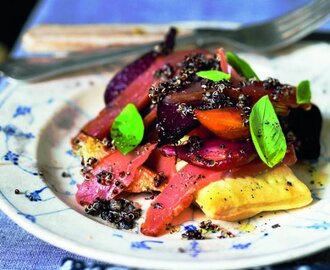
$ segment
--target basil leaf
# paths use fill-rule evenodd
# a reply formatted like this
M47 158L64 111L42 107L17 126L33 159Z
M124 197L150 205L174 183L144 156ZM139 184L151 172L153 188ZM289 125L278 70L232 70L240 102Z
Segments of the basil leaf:
M258 154L262 161L270 167L273 167L283 159L286 153L287 148L286 141L285 137L283 133L278 119L272 104L270 101L268 96L263 96L253 107L249 119L251 137Z
M226 53L227 60L228 62L236 71L242 75L247 79L254 78L258 80L259 80L258 76L257 75L253 70L249 64L244 60L234 53L229 51L229 52Z
M304 104L309 103L311 102L311 98L310 81L308 80L304 80L299 83L296 89L296 100L297 104Z
M112 126L111 131L111 137L114 141L115 145L119 150L119 151L125 155L135 148L138 144L142 141L144 133L144 124L141 116L134 104L129 103L120 113L115 119Z
M210 70L206 71L200 71L195 74L202 78L207 79L216 82L223 80L229 80L231 76L232 75L216 70Z

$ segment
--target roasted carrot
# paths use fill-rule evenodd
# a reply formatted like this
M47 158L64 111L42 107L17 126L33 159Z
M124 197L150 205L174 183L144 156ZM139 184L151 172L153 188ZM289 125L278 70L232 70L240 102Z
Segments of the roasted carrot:
M219 137L223 139L232 140L238 140L246 138L249 136L249 128L244 125L243 118L239 109L233 108L223 108L219 109L215 109L206 111L199 110L195 110L195 115L201 124Z

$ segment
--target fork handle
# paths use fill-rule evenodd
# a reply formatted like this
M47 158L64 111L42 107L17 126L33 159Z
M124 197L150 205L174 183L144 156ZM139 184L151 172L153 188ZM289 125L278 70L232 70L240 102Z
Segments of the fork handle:
M143 54L153 49L160 42L152 42L146 44L130 46L118 49L110 49L96 52L84 53L79 53L68 57L62 60L57 59L53 62L49 63L33 63L28 59L12 59L5 63L0 65L0 70L7 76L15 79L28 81L39 80L65 73L65 72L81 70L82 69L110 63L118 60L125 56L136 54ZM185 36L178 37L176 41L180 44L189 44L195 42L196 36L193 34Z
M140 54L150 50L158 43L151 43L137 46L132 46L114 50L107 50L89 53L80 53L60 60L54 58L54 62L42 63L31 63L30 59L22 58L12 59L5 63L0 65L0 70L7 76L15 79L28 81L39 80L58 75L63 74L67 72L80 70L85 68L92 67L113 62L118 60L125 56L135 53Z
M233 44L233 42L236 43L235 41L240 33L239 30L235 29L219 29L201 28L197 28L199 29L195 29L196 41L196 43L200 46L202 46L208 44L223 42ZM240 43L237 43L237 46L240 47Z

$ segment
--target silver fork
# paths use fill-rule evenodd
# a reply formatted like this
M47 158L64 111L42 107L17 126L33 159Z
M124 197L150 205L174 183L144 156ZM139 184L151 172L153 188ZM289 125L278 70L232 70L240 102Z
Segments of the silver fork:
M279 49L294 43L307 35L320 26L329 18L330 12L330 0L314 0L307 5L269 21L259 24L247 26L243 26L234 30L227 30L223 31L215 29L200 29L196 31L198 36L199 31L203 32L199 34L204 38L203 42L207 43L221 40L237 47L243 50L259 52L265 52Z
M240 49L248 51L263 52L271 51L285 47L295 42L309 34L323 23L329 18L330 10L330 0L315 0L300 8L272 20L259 24L243 26L233 29L209 29L203 28L195 29L190 35L182 36L177 38L177 44L183 45L192 44L203 46L208 44L222 42L230 44ZM130 54L140 54L151 50L158 42L126 47L119 49L110 49L94 52L78 54L61 59L48 58L46 62L39 61L45 59L25 58L17 58L11 59L0 65L0 70L4 75L15 79L28 81L44 79L53 76L89 67L110 63Z

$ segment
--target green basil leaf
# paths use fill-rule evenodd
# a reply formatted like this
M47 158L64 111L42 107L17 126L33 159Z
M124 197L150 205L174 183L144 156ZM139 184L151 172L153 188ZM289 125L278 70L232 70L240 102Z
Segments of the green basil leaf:
M299 83L296 89L296 100L297 104L304 104L309 103L311 102L311 98L310 81L308 80L304 80Z
M270 167L272 167L279 163L284 157L287 149L286 140L274 109L272 104L270 101L268 96L263 96L253 107L249 119L251 137L258 154L262 161Z
M201 77L205 79L211 80L215 82L217 82L223 80L229 80L231 76L232 75L216 70L210 70L206 71L200 71L196 73L199 77Z
M125 155L135 148L142 140L144 135L144 124L141 116L134 104L129 103L120 113L115 119L112 126L111 131L111 137L114 141L116 147Z
M244 60L234 53L229 51L226 54L227 60L230 65L240 74L244 76L246 79L255 78L255 79L259 80L258 76L257 75L253 70L249 64Z

